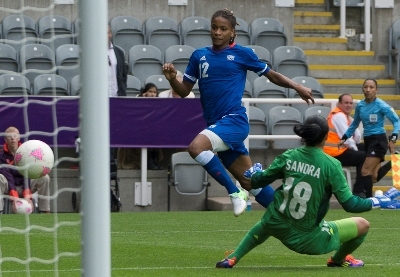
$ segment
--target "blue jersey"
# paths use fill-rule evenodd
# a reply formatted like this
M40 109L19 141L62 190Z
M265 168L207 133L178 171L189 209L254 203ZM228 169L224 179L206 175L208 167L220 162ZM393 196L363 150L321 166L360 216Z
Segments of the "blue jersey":
M191 56L188 66L184 75L184 80L194 83L198 80L200 94L200 98L203 109L203 115L208 125L214 124L218 120L227 115L245 113L245 109L242 105L241 101L245 86L247 70L255 71L260 77L270 70L267 64L259 60L257 56L251 48L244 47L234 44L220 51L214 51L211 46L195 50Z
M364 136L368 136L380 134L385 134L384 123L386 116L393 124L393 133L398 135L399 131L399 118L392 107L382 100L377 98L370 103L365 102L365 100L360 101L357 105L355 111L354 120L348 129L345 134L347 137L351 137L355 130L362 121L363 124L364 132Z

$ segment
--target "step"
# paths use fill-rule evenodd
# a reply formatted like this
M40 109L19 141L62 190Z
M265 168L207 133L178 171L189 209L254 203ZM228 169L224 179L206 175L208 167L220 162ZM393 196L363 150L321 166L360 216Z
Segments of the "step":
M294 24L294 30L302 30L311 32L318 31L328 32L331 31L339 31L340 29L340 25L332 24Z
M358 65L363 64L371 64L375 63L375 51L356 51L322 50L304 50L309 64L354 64Z
M346 91L346 93L350 93L354 99L360 100L364 99L364 94L361 93L361 87L359 87L358 91L355 93L351 93L349 88L347 87L337 92L338 93L333 93L329 90L329 86L324 86L324 98L331 99L336 99L340 96L339 95L343 93L343 91ZM378 97L386 102L390 105L395 109L400 109L400 95L386 94L378 94ZM388 129L388 130L392 130L393 126L389 125L384 127Z
M330 78L324 79L326 78L321 78L317 80L324 86L328 86L330 85L335 86L339 85L352 86L357 86L360 90L361 93L361 88L365 80L366 79L340 79ZM396 81L392 79L377 79L378 87L379 91L383 86L388 86L392 87L396 85ZM381 97L381 95L378 96Z
M333 17L331 12L315 11L311 11L307 10L305 11L297 10L299 11L294 11L294 23L297 24L312 24L327 25L337 23L337 21Z
M315 78L344 78L348 77L357 78L381 78L385 75L386 71L384 65L355 65L321 64L309 64L309 75Z
M325 0L295 0L295 6L300 5L325 5Z
M314 50L316 49L321 50L339 50L341 51L348 50L347 39L348 38L330 37L306 37L296 36L293 38L294 44L294 45L303 49L304 50L309 50L307 49Z

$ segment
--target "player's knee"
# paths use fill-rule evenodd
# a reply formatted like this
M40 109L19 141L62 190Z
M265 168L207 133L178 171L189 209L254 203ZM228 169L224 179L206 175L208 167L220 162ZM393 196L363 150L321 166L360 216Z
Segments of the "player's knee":
M354 218L357 224L358 231L358 235L363 235L367 233L369 231L370 225L369 221L361 217L357 217L355 218Z

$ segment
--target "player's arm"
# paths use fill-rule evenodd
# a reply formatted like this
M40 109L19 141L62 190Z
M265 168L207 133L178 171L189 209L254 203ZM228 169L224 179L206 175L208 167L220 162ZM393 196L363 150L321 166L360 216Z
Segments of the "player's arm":
M314 100L312 96L312 90L297 83L285 76L271 69L264 76L268 78L271 82L282 87L294 89L304 101L308 104L310 104L310 100L314 105Z
M184 98L189 95L194 85L194 84L184 80L184 81L181 82L178 80L176 78L177 71L172 63L165 63L162 68L164 74L166 78L169 82L174 91L182 98Z

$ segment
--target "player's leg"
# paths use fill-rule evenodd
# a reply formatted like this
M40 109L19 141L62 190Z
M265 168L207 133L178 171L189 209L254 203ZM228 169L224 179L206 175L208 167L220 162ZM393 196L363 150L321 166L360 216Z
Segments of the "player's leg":
M189 153L199 164L203 166L208 173L220 184L226 188L233 204L234 215L238 216L244 212L246 208L246 203L247 197L246 193L238 188L231 179L223 165L217 156L213 152L222 150L223 151L229 148L218 135L208 130L204 130L193 140L188 149Z
M223 260L219 262L217 262L216 267L219 268L231 268L239 262L239 260L257 246L261 244L266 241L270 237L266 230L262 224L260 220L259 222L254 225L245 236L240 243L236 249L231 253Z
M38 179L32 179L31 182L31 187L32 193L38 192L38 207L40 212L49 213L50 211L50 187L49 189L50 178L47 174L43 177Z
M369 157L367 156L363 165L362 172L361 171L362 176L360 179L363 184L364 184L364 188L366 195L367 198L372 197L372 193L373 181L372 176L375 169L380 164L381 158L377 157Z
M364 265L363 261L359 260L353 258L351 254L361 245L365 238L368 232L370 226L369 222L365 219L361 217L353 217L345 219L329 222L328 223L338 234L340 238L341 245L337 251L327 262L327 266L332 267L358 267Z
M254 196L256 201L264 207L267 208L269 204L273 201L274 189L267 184L264 188L254 189L251 188L251 184L250 180L244 177L244 172L249 169L252 165L251 159L248 155L238 154L234 157L235 153L231 153L230 157L226 157L229 151L229 150L219 155L224 164L228 169L228 170L239 182L242 187L247 190ZM234 160L228 167L229 160Z

